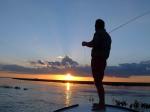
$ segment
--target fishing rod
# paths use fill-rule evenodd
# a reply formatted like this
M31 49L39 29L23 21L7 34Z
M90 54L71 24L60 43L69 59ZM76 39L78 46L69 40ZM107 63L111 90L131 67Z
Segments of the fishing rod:
M118 26L110 31L109 33L111 33L129 24L140 18L149 14L150 14L150 11L146 11L148 12L143 13L140 15L136 16L133 18ZM84 57L86 57L85 54L86 56L86 51L84 47ZM84 59L85 61L85 58Z
M133 18L122 24L111 30L109 33L111 33L127 25L132 22L133 22L138 19L149 14L150 14L150 11L148 11L144 13Z

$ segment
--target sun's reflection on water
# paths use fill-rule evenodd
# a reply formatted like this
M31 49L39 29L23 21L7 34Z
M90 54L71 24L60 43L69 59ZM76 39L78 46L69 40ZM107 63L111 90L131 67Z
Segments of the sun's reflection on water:
M71 102L71 96L70 83L68 81L66 84L65 99L65 106L69 106Z
M67 89L67 91L70 91L70 83L68 83L70 82L66 83Z

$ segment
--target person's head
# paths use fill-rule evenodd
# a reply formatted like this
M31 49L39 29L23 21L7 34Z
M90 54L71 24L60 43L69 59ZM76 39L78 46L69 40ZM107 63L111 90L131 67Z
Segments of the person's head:
M95 29L96 31L100 29L104 29L105 27L105 22L101 19L97 19L95 23Z

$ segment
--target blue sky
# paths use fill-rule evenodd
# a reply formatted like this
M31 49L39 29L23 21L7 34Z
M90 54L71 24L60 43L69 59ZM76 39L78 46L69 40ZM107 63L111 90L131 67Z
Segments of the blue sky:
M97 18L101 18L105 20L106 24L106 28L109 33L112 29L134 17L144 13L150 10L150 0L0 0L0 63L6 63L25 64L27 61L32 60L40 59L47 60L56 60L56 57L61 56L69 55L73 59L82 64L90 64L90 49L81 47L81 42L84 40L89 41L93 38L94 30L94 23ZM121 63L138 62L146 60L150 60L150 51L149 53L150 45L150 14L149 14L125 26L110 34L112 37L112 48L110 56L108 63L110 65L116 65Z

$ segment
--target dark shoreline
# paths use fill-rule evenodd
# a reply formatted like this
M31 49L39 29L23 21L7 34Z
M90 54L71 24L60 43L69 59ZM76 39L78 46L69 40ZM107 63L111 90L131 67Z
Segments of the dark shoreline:
M75 81L61 80L55 80L43 79L39 79L25 78L11 78L14 79L20 80L33 81L37 81L52 82L64 83L68 83L83 84L94 84L94 82L92 81ZM145 83L131 82L103 82L104 85L119 86L150 86L150 83Z

